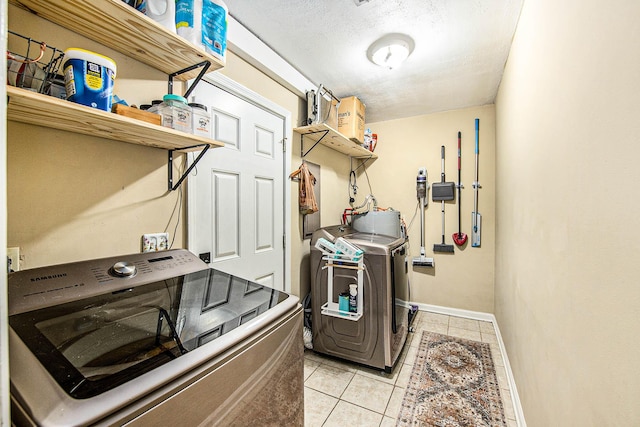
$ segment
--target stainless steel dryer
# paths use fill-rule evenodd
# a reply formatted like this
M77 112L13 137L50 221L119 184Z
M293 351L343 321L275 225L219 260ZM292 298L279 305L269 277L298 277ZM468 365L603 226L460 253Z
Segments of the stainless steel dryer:
M405 343L408 331L409 294L407 242L405 238L358 232L348 226L339 225L323 228L314 232L311 242L311 287L313 346L314 351L391 372ZM322 314L322 307L331 297L334 302L338 300L339 294L348 289L348 285L357 280L353 270L333 268L333 295L328 295L327 285L329 269L325 268L326 262L321 251L315 247L316 240L323 238L334 243L338 237L342 237L364 250L363 293L357 297L363 298L363 316L356 321Z
M100 259L21 271L9 275L10 368L12 423L17 426L156 425L250 425L259 420L266 425L303 425L303 366L302 313L298 298L210 268L194 255L184 249Z

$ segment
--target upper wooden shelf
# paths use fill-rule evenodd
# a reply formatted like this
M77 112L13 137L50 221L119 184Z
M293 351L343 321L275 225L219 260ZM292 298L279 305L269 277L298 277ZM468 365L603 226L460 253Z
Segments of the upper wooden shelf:
M18 88L11 86L7 86L8 103L7 110L7 116L8 120L26 123L125 142L164 149L186 151L201 151L203 145L208 145L212 148L225 146L222 142L178 131L146 122L85 106L68 101Z
M206 60L212 62L209 71L214 71L225 66L222 62L176 34L170 32L165 28L120 0L9 0L13 5L21 6L39 16L102 44L168 74L175 73ZM176 79L188 80L196 77L201 69L196 69L176 76Z
M350 140L336 130L325 124L318 124L295 128L294 131L310 139L315 143L319 143L351 157L358 158L364 158L377 159L378 156L360 145Z

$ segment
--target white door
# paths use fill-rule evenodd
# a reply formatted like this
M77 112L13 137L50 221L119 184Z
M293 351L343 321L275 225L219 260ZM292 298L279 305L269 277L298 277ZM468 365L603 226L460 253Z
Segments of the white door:
M280 290L284 290L284 183L285 169L283 148L285 123L284 118L202 80L193 93L198 103L204 104L212 114L213 139L224 142L226 147L210 149L200 161L188 179L189 239L189 249L197 255L210 254L210 267Z

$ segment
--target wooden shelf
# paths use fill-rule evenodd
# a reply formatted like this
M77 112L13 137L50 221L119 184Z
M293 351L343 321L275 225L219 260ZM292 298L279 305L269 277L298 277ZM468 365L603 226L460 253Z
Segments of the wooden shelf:
M316 143L320 141L319 143L351 157L358 158L364 158L377 159L378 156L360 145L350 140L334 129L325 124L318 124L316 125L304 126L293 129L294 131Z
M7 119L9 120L99 137L141 145L171 150L188 151L200 151L204 145L208 145L212 148L225 146L222 142L178 131L146 122L85 106L68 101L18 88L11 86L7 86L8 103L7 110Z
M23 7L41 17L93 40L168 74L172 74L204 61L211 61L210 71L214 71L225 66L220 60L177 35L170 32L165 28L120 0L8 0L12 4ZM199 69L175 76L184 81L197 77Z

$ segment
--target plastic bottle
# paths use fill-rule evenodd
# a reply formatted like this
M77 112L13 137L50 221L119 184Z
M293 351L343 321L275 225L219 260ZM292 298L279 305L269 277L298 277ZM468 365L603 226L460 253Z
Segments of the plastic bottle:
M161 100L152 100L151 102L151 106L146 111L158 114L159 114L158 108L163 101Z
M342 315L345 315L345 317L350 310L349 301L349 294L348 292L344 292L340 294L339 295L339 303L338 305L339 311L346 313Z
M145 14L155 21L162 25L170 31L176 34L176 22L175 18L176 10L176 2L173 0L146 0L146 9Z
M228 23L228 9L225 3L221 0L202 0L202 22L201 26L202 34L202 41L206 51L224 63L226 59L227 33Z
M350 288L349 293L349 311L352 312L357 312L357 289L358 285L356 284L350 284L349 287Z
M146 9L147 5L146 4L147 0L122 0L130 6L143 13L146 13Z
M186 99L180 95L168 94L163 96L163 102L158 107L157 113L161 115L162 119L162 126L163 126L188 133L192 133L192 110L187 103Z
M204 50L205 48L202 41L202 24L203 0L175 0L175 25L177 34L198 47Z

